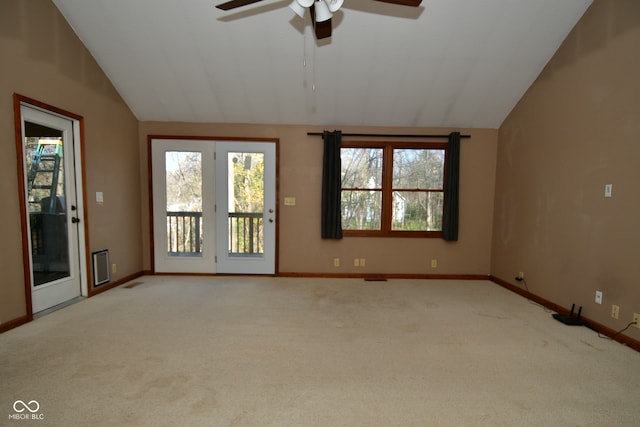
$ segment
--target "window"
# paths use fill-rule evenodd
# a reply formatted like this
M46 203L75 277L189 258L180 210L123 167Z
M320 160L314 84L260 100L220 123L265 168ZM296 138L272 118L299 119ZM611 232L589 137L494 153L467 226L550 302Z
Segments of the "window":
M345 235L361 236L442 237L442 225L446 144L437 143L383 142L344 142L341 149L341 192L342 226Z

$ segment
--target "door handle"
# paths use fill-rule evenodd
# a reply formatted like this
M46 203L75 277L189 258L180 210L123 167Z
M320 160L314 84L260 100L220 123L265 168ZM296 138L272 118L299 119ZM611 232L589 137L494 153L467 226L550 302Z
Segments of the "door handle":
M269 218L269 222L272 223L275 221L271 218Z
M80 219L76 217L72 217L71 220L71 222L75 224L80 222Z

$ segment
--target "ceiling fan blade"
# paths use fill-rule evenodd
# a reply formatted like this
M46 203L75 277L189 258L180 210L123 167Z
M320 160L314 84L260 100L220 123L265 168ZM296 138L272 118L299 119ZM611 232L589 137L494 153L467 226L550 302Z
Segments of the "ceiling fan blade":
M217 5L216 8L223 10L228 10L237 8L241 7L258 2L263 0L233 0Z
M375 0L378 1L392 4L401 5L412 7L417 7L421 4L422 0Z
M331 37L332 33L332 21L331 19L321 22L316 22L315 17L315 8L313 4L309 9L310 10L310 14L314 29L316 38L318 40Z

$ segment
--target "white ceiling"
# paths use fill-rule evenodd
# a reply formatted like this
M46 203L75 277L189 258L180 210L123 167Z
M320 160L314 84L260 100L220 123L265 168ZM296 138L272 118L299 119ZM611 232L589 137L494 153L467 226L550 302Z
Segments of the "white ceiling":
M53 0L118 90L139 120L348 126L457 127L498 128L593 0L424 0L418 9L366 0L348 0L333 19L333 37L316 42L308 15L303 21L287 7L290 0L269 0L226 12L213 7L225 0Z

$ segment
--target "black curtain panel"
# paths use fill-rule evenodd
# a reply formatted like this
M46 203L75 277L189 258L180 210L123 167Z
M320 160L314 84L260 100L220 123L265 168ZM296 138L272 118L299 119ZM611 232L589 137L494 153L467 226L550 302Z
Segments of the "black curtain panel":
M324 239L342 239L341 214L341 163L340 152L342 135L341 131L336 130L333 132L323 131L324 146L323 167L321 217L321 237Z
M459 174L460 152L460 132L453 132L449 134L447 153L445 185L444 199L443 220L442 228L443 234L443 239L447 241L458 241L459 199Z

